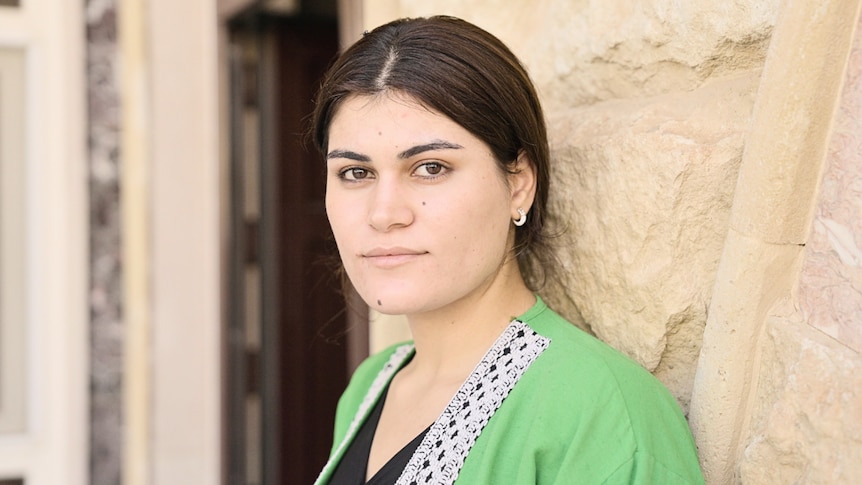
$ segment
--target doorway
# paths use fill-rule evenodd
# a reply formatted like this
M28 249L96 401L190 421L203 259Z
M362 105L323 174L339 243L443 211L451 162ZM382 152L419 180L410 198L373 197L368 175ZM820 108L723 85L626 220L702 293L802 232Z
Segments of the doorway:
M226 338L226 483L272 485L312 483L324 464L331 448L336 401L345 388L354 354L367 354L367 336L367 316L349 313L337 274L337 255L324 208L325 167L321 157L306 141L305 133L313 99L321 77L339 49L336 15L280 14L259 10L242 14L231 22L229 34L231 121L229 295Z

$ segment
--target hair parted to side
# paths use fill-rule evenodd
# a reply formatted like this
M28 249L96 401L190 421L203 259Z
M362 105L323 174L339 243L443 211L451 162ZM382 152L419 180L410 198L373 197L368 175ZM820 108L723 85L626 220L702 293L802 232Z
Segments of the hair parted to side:
M549 185L549 151L544 116L534 87L525 69L513 53L497 38L475 25L454 17L436 16L427 18L400 19L383 25L366 34L343 53L328 70L317 97L312 119L311 134L314 143L325 156L328 149L329 126L342 102L352 95L374 95L390 91L408 95L425 106L450 118L487 144L504 172L514 171L519 154L523 153L535 164L537 182L535 200L529 211L527 222L516 230L515 249L522 272L532 290L541 285L550 266L546 263L551 258L545 221Z

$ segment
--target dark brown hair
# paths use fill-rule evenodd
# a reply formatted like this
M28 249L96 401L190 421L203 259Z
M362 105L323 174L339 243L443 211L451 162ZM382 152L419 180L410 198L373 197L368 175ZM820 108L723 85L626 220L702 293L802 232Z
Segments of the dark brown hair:
M514 171L519 154L524 153L535 166L537 179L536 194L525 225L516 229L515 249L522 272L533 290L548 268L544 263L549 256L545 223L549 183L549 150L543 113L534 87L524 67L509 49L496 37L472 24L454 17L437 16L428 18L399 19L367 33L340 56L327 72L317 98L312 120L311 135L316 146L325 155L328 148L329 125L342 102L352 95L372 95L392 91L410 96L425 106L450 118L487 144L504 172Z

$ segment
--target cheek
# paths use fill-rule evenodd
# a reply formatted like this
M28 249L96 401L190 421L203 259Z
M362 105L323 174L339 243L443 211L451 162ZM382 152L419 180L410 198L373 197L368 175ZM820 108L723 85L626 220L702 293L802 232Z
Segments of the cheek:
M505 249L509 226L509 220L508 207L503 199L496 197L480 197L462 201L452 211L452 216L442 229L451 235L450 241L454 244L465 249L465 256L471 258L485 258L496 259Z
M349 204L346 204L344 200L337 195L327 192L325 199L325 209L328 220L334 236L340 249L344 241L350 238L342 238L343 235L349 233L349 224L352 219L350 212Z

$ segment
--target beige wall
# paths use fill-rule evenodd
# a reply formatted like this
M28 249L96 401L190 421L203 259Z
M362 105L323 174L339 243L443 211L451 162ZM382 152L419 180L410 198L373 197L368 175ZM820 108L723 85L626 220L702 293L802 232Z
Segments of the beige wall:
M668 0L595 2L542 0L538 1L366 0L363 16L367 29L396 17L443 13L461 16L497 34L523 59L537 84L548 116L554 162L552 206L557 226L566 230L558 252L564 268L559 278L543 290L543 296L562 314L639 361L665 382L689 414L709 483L862 483L862 398L858 374L862 366L862 272L860 141L862 130L859 37L852 64L846 62L859 17L859 0L730 2L713 0L680 3ZM376 348L404 336L403 323L380 317L371 323Z
M124 305L126 323L125 416L123 482L131 485L160 484L219 483L221 475L221 410L220 183L217 46L216 2L209 0L170 1L123 0L119 1L123 123L123 201Z

